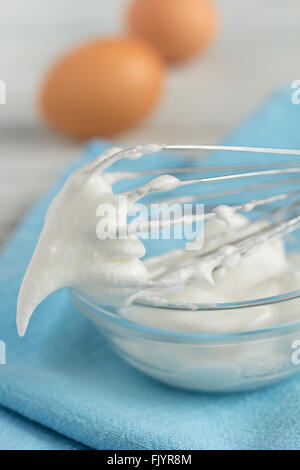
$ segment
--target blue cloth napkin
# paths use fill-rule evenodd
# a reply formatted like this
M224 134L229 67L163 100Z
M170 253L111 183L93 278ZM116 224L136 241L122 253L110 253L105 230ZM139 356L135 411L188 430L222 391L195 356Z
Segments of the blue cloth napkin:
M21 416L9 410L0 407L0 450L83 450L87 448L83 445L75 442L39 424Z
M0 339L7 343L7 365L0 365L0 405L31 419L26 422L4 410L0 413L0 447L26 446L31 435L31 445L37 448L81 446L63 438L65 436L89 447L103 449L300 449L300 379L296 378L277 386L254 392L228 395L215 395L191 393L170 388L154 381L135 370L118 358L92 324L73 308L65 291L55 293L42 303L31 320L27 334L23 339L18 338L15 325L16 299L21 280L36 243L48 205L65 180L66 173L42 200L38 202L28 214L3 251L0 261ZM274 95L261 109L225 141L230 144L300 148L300 106L292 105L290 88L285 88ZM93 142L83 156L67 173L92 158L107 146L102 142ZM149 156L146 164L174 165L169 156ZM226 153L212 155L209 161L235 161L237 156ZM44 425L62 436L49 431L39 425ZM7 429L8 437L3 439L3 429ZM9 416L13 416L14 426L9 423ZM129 165L128 161L123 161L119 166ZM143 165L143 160L135 164ZM33 421L41 424L34 426Z

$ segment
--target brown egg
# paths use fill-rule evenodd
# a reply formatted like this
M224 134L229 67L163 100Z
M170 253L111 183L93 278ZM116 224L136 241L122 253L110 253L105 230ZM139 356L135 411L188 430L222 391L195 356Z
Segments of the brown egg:
M125 130L135 124L147 115L157 103L162 92L164 80L164 68L160 56L148 45L138 39L130 38L99 40L82 46L72 51L60 60L49 73L42 88L40 100L42 111L48 121L58 130L70 136L83 139L98 136L110 136Z
M157 48L157 49L168 62L178 62L186 59L198 52L203 50L212 41L216 34L218 23L218 17L216 9L213 3L209 0L133 0L129 8L128 15L128 25L131 33L147 41Z

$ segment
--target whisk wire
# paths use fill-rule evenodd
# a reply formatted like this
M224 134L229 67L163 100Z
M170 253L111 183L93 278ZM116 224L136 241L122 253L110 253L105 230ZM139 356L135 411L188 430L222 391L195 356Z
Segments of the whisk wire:
M300 228L300 189L292 189L274 193L278 187L292 185L298 186L300 181L300 160L289 160L244 164L205 166L193 166L178 168L155 169L104 173L104 177L112 184L121 180L132 179L147 176L164 175L167 183L165 187L156 183L163 177L159 176L138 188L125 193L133 204L153 192L165 193L183 187L199 188L203 184L237 181L238 187L224 188L201 194L183 195L157 199L168 203L174 201L182 203L216 199L234 195L239 196L258 191L264 191L261 195L245 202L237 201L222 207L222 204L212 206L209 211L202 214L183 215L169 220L157 219L143 222L137 231L133 222L128 224L130 234L151 233L171 226L216 218L228 222L228 213L230 217L236 212L251 212L260 207L264 207L264 215L248 222L252 229L246 234L237 235L230 243L219 241L211 251L204 250L188 253L183 257L183 250L176 250L160 255L159 260L149 258L145 263L149 271L149 281L143 286L139 286L140 289L171 287L188 283L200 276L212 283L212 273L225 265L226 261L233 256L249 256L271 243L278 241ZM103 161L99 161L94 168L104 169L122 157L135 158L145 153L155 153L159 151L209 151L237 152L300 157L300 150L257 147L214 145L165 145L147 144L107 153ZM210 175L192 179L182 179L183 175L195 174L203 172L225 172L225 174ZM241 183L251 178L259 178L263 181L245 185Z

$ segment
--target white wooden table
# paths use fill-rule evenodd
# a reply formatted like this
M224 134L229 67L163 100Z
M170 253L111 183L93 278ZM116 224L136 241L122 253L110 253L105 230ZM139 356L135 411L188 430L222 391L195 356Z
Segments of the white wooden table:
M269 93L282 83L299 79L300 33L300 0L215 0L220 6L223 18L223 29L215 46L206 54L197 60L169 70L167 91L161 106L151 118L133 131L115 139L122 143L131 143L151 141L174 143L214 143L225 134L238 122L252 112ZM7 104L0 106L0 246L34 200L41 195L54 180L60 170L80 152L80 145L58 137L41 123L35 103L36 91L40 80L49 64L63 49L83 40L101 34L114 33L122 29L120 10L126 4L126 0L115 0L111 2L95 0L43 0L0 0L0 80L5 80L7 87Z

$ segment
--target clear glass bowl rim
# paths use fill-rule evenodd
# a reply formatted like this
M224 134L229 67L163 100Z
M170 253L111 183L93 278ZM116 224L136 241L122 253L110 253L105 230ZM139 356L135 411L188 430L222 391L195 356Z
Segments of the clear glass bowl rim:
M109 306L98 305L74 289L70 288L69 291L71 298L79 299L83 303L97 312L97 315L121 327L148 335L168 337L171 339L178 339L183 342L191 340L203 340L207 341L212 340L221 340L231 341L246 340L254 336L265 337L273 334L278 335L288 333L296 329L300 328L300 320L295 322L271 326L267 328L234 333L194 333L174 331L155 328L143 325L120 316L109 310ZM286 302L296 299L300 297L300 289L298 290L277 296L258 299L244 302L240 302L212 305L210 309L206 306L193 310L182 307L177 307L177 309L196 312L206 310L215 310L253 308L263 305L270 305L275 303ZM133 302L133 305L138 306L138 305L150 308L174 309L173 305L161 306Z

